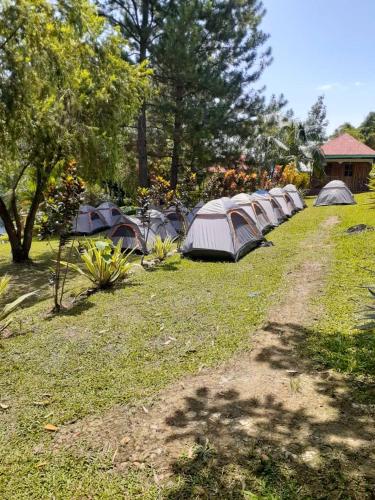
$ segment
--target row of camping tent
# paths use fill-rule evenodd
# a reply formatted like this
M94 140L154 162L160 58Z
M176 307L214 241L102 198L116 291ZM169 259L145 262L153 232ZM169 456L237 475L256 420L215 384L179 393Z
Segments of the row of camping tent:
M170 207L163 212L154 209L147 212L146 217L136 217L125 215L114 203L106 202L96 208L88 205L81 206L78 214L73 223L73 232L78 235L90 235L105 231L107 236L116 244L121 238L123 250L133 250L143 253L149 253L158 234L164 241L168 236L172 241L178 238L184 225L187 230L187 234L181 250L186 255L191 257L228 258L236 260L245 253L261 243L264 239L264 234L284 221L305 206L302 198L295 186L289 185L284 188L275 188L270 191L257 191L251 195L242 193L231 198L223 198L205 203L199 202L190 213L185 207Z
M289 218L295 213L305 207L303 199L296 187L290 184L282 188L274 188L269 191L259 190L252 194L241 193L230 198L222 198L208 202L198 210L191 223L185 240L181 250L184 255L194 258L229 259L236 261L245 254L262 243L266 233Z

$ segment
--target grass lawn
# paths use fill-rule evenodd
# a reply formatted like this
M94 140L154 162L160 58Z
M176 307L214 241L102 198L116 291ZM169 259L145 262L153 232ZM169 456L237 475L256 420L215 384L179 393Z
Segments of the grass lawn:
M47 422L59 426L91 414L99 414L116 404L131 404L153 396L162 388L188 373L196 373L201 367L219 364L236 352L251 348L251 334L261 325L271 304L280 299L287 284L287 272L291 265L307 257L302 243L315 232L318 225L330 216L337 215L341 222L332 228L334 257L324 293L317 300L322 311L320 320L311 327L311 338L306 348L310 355L338 370L375 375L374 336L356 331L358 304L366 301L367 291L359 287L372 279L364 267L369 267L374 256L375 231L349 236L344 234L345 228L358 223L375 224L375 210L369 206L369 194L357 195L358 206L308 208L268 235L275 246L257 249L237 263L208 263L194 262L174 256L162 267L154 271L136 273L129 284L110 292L97 293L66 313L52 318L45 316L51 305L48 277L51 252L46 243L34 242L32 255L36 262L35 266L23 267L9 264L9 245L0 245L0 272L13 275L12 295L39 288L39 301L18 312L14 336L0 341L0 401L7 409L0 410L0 498L159 498L161 493L156 486L145 487L136 475L123 477L112 472L111 457L93 453L80 458L61 451L51 453L52 435L43 429ZM76 293L86 285L83 280L72 275L68 288L70 293ZM252 298L249 292L258 292Z

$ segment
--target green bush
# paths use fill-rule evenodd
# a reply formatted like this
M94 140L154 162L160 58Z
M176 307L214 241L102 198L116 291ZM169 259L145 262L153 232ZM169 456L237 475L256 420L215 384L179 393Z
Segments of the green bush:
M85 249L79 255L85 266L84 270L72 263L66 263L68 267L83 275L93 283L97 289L104 289L111 288L115 283L124 279L128 276L131 266L128 260L130 254L124 255L121 250L122 244L121 239L115 247L110 241L97 240L87 240L80 244Z
M5 305L0 311L0 333L11 323L12 319L10 316L25 300L35 294L37 292L29 292L19 297L14 301ZM0 301L7 291L9 287L10 277L8 276L4 276L0 278Z
M170 237L168 237L163 241L159 235L155 239L154 244L153 242L152 252L159 261L164 261L170 252L172 248L173 243Z

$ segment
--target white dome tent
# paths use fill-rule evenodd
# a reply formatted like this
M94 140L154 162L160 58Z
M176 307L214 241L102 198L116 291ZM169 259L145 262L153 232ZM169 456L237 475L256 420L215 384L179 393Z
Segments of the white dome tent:
M220 198L209 202L199 209L189 229L188 233L181 250L184 255L195 258L222 259L228 259L236 261L242 256L260 244L264 238L254 222L242 208L235 204L228 198Z

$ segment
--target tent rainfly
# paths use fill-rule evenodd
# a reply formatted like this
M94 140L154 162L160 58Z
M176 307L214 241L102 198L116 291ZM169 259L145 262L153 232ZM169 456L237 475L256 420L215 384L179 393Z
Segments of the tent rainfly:
M291 217L297 210L291 197L290 194L286 192L283 188L274 188L269 191L269 195L273 196L280 205L284 213L287 217Z
M236 195L231 198L232 202L241 207L255 223L260 231L264 234L269 231L273 227L271 222L268 217L267 214L257 199L253 198L249 195L245 193L241 193Z
M242 256L260 244L264 238L254 222L242 208L235 204L228 198L223 197L209 202L199 209L188 231L188 233L181 250L185 256L213 259L227 259L236 261Z
M340 180L333 180L324 186L319 193L317 198L313 206L337 205L344 204L356 204L352 193L344 182Z
M83 205L79 207L78 215L74 219L72 225L72 233L78 235L91 235L105 230L109 227L105 219L100 212L92 206L88 205Z
M253 193L251 197L257 200L259 204L263 207L273 227L275 227L284 222L287 218L282 209L278 201L267 192L269 191L260 190Z
M120 209L116 205L111 202L104 202L97 207L97 209L104 218L108 226L112 227L119 224L122 220L124 215Z
M306 206L306 205L300 192L295 185L291 184L287 184L289 185L284 186L284 190L290 195L297 210L303 210Z

